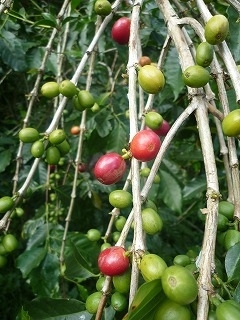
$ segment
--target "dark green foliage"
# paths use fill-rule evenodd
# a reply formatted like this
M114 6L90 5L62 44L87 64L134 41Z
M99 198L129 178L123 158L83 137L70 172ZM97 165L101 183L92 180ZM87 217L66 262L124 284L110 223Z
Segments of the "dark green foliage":
M84 134L81 161L87 164L86 172L79 172L77 178L75 200L65 243L64 260L60 263L61 252L67 215L71 203L76 154L78 147L78 138L70 134L71 126L80 124L82 113L73 108L72 101L68 100L60 121L71 148L56 167L50 168L42 156L30 184L33 193L31 197L22 199L18 206L24 209L24 216L13 215L9 230L16 236L20 245L14 253L7 256L7 264L0 272L0 310L1 320L16 319L21 320L50 318L75 320L83 316L85 320L93 318L85 309L86 297L95 291L95 284L99 276L97 258L104 240L90 242L85 235L90 228L98 228L104 236L108 225L112 208L108 201L110 191L123 188L124 180L112 186L101 185L93 176L93 167L99 157L108 152L121 153L123 148L128 148L129 132L129 120L126 116L128 87L126 73L128 47L115 45L110 37L111 27L122 11L130 15L132 9L123 2L117 14L106 28L96 47L96 61L90 90L101 109L97 113L87 110L86 129ZM28 111L27 107L53 28L57 27L58 31L53 43L53 48L47 62L40 82L55 81L58 70L57 60L64 28L69 23L69 31L64 57L61 78L71 79L94 35L96 18L93 8L94 1L71 0L71 13L59 26L57 17L62 1L15 1L11 9L0 16L0 157L1 197L12 193L14 181L17 185L16 192L23 185L35 160L30 153L31 144L23 144L18 176L15 176L19 144L18 134ZM169 266L177 254L185 254L190 248L199 252L204 232L204 217L200 210L206 207L206 176L195 117L191 114L178 132L165 155L158 172L161 180L159 184L153 184L148 197L155 202L164 225L161 233L146 237L147 251L161 255ZM177 50L172 45L162 67L166 80L164 90L154 98L153 107L172 125L189 103L186 87L183 83ZM157 62L167 34L167 28L155 1L144 1L141 15L140 36L144 55L150 56L153 62ZM28 125L37 129L42 138L54 115L54 102L40 95L38 91ZM231 291L236 300L240 302L239 269L239 242L223 257L221 248L217 251L222 267L226 269L223 273L230 281L239 283ZM231 36L228 43L235 59L239 59L240 46L239 25L237 11L216 2L216 10L229 16ZM217 161L220 191L225 200L228 194L224 167L213 117L210 115L210 126ZM108 303L103 316L105 320L122 319L124 314L117 314ZM162 291L154 287L154 296L148 295L141 310L148 314L149 305ZM89 65L87 64L77 84L79 90L85 90L87 73ZM231 108L236 108L235 94L229 81L228 96ZM131 244L133 231L131 229L126 246ZM129 210L125 209L120 213L127 218ZM191 11L194 18L198 14L195 9ZM111 234L107 241L114 245ZM131 319L137 317L138 313L132 312ZM213 88L217 96L217 90L214 83ZM194 44L199 43L194 36ZM131 163L127 161L128 169Z

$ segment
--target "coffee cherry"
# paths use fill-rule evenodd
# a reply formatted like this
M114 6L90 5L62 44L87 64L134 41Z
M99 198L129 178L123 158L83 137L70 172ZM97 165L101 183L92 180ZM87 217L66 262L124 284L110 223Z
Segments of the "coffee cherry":
M99 15L104 17L110 14L112 9L111 7L111 3L109 1L105 0L97 0L94 5L94 11Z
M128 269L129 265L129 259L124 248L116 246L112 246L100 252L98 259L98 266L100 270L104 275L113 276L119 275L123 273Z
M4 213L12 209L12 208L14 204L14 202L12 198L8 196L3 196L5 197L0 198L0 213Z
M43 141L39 140L37 141L36 141L32 144L31 149L31 153L33 157L37 158L41 158L44 153L44 145Z
M59 149L55 146L49 146L51 147L47 148L46 153L46 160L48 164L53 165L57 165L61 157L61 155Z
M59 91L62 95L66 97L71 98L75 95L77 94L77 89L75 85L69 80L63 80L59 85Z
M160 92L163 88L165 84L165 78L163 74L156 66L150 65L143 65L138 72L138 81L140 85L144 91L150 94L156 94Z
M24 128L20 130L18 135L20 140L25 143L30 143L34 142L39 139L39 133L35 128L27 127L29 128Z
M100 240L101 236L101 232L97 229L89 229L86 235L89 240L92 241L96 241Z
M53 131L52 131L49 136L49 142L54 145L57 145L61 143L66 139L66 135L64 131L61 129L57 129Z
M7 252L11 252L17 249L18 247L18 242L16 238L12 234L8 234L4 236L2 240L2 243Z
M46 97L49 98L53 98L59 95L59 84L57 82L51 81L46 83L41 87L41 94Z

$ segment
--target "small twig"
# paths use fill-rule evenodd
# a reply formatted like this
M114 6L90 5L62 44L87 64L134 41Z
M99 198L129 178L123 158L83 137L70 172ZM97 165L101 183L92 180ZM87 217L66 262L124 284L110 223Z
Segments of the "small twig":
M13 0L1 0L0 5L0 14L1 14L6 10L10 9L13 2Z
M196 104L196 114L204 161L207 181L207 192L208 197L207 204L208 213L205 226L204 239L202 249L203 254L200 259L199 270L200 268L198 298L198 310L197 319L205 320L207 318L209 305L208 302L208 290L211 290L212 286L211 279L211 274L213 266L215 250L216 229L217 221L217 208L219 195L217 173L211 135L209 126L205 99L203 99L204 93L202 89L192 89L188 88L189 93L192 98L192 105ZM172 38L178 52L182 69L183 71L189 66L194 64L194 61L188 46L188 40L186 40L178 25L179 23L178 18L176 13L167 0L156 0L167 24L169 34ZM201 32L202 27L199 27L199 30L195 28L195 32ZM198 23L191 23L192 26L198 25ZM154 174L152 170L148 178Z
M226 182L227 182L228 198L227 196L228 201L229 201L233 203L234 201L234 195L233 184L232 180L231 171L229 163L229 159L228 155L229 155L228 149L223 135L221 123L219 119L215 117L214 120L215 122L218 135L220 147L220 154L222 155L223 159L224 166L225 170Z
M175 121L172 125L169 131L165 137L161 145L161 147L154 161L149 175L142 189L141 194L141 201L145 201L152 185L154 179L159 169L159 167L164 156L172 140L179 129L188 118L196 109L198 107L197 104L192 101L189 105L180 115Z
M129 107L130 129L130 137L129 141L131 141L134 136L138 131L138 119L136 97L136 71L135 66L139 60L139 50L138 45L139 31L139 23L140 11L142 0L134 2L131 19L130 35L129 44L129 56L127 68L128 70L128 76L129 88L128 95ZM129 297L129 305L130 305L136 293L138 285L138 280L139 270L136 262L137 258L138 251L145 251L145 246L142 227L141 205L140 196L140 187L139 164L138 160L133 158L131 161L132 183L133 204L134 218L134 237L132 247L133 258L132 269L130 292Z
M60 259L60 264L63 265L64 263L64 253L66 240L70 222L76 197L77 184L78 174L79 174L78 167L81 160L83 145L84 134L86 129L86 115L87 111L85 109L82 113L81 121L80 126L80 131L79 136L78 145L75 162L75 170L73 180L73 184L72 188L70 205L68 211L67 216L65 220L66 221L62 242L59 261ZM91 86L92 77L94 68L95 58L95 54L92 54L91 56L89 69L88 70L88 74L86 84L86 90L89 90ZM96 30L98 30L99 26L98 22L96 25Z
M216 108L216 106L208 102L207 104L209 112L215 117L219 119L221 121L223 120L224 116L222 112Z
M218 45L219 51L219 53L225 65L230 77L236 94L236 99L239 104L240 102L240 85L239 87L240 79L240 74L238 70L230 50L225 41ZM196 3L198 8L205 23L209 20L212 16L206 5L203 0L196 0Z
M113 16L113 12L110 15L105 18L99 29L97 33L90 44L83 57L72 79L71 80L76 83L77 82L86 63L91 53L99 39L101 35L104 31L107 25L111 20ZM48 128L47 128L45 133L48 134L52 132L56 127L59 122L60 119L63 111L68 100L65 96L61 101ZM30 170L29 175L32 174L26 179L31 180L34 173L37 167L38 166L34 166L34 170ZM39 75L35 83L34 87L39 87L41 76ZM113 4L116 11L118 5L119 6L121 1L118 0ZM55 35L54 31L48 43L48 47L53 40L55 36ZM24 188L28 186L28 184L26 181L21 188L21 192L25 191ZM29 109L32 107L34 99L32 98L31 97L29 105ZM46 62L46 55L43 61L40 68L44 65L45 67L44 61ZM21 159L21 155L18 154L17 158ZM28 119L27 115L24 122L26 122L26 118ZM32 93L36 91L33 89ZM47 56L49 55L46 52ZM28 113L30 114L30 110ZM61 12L63 11L62 9Z
M240 15L240 4L238 0L224 0L227 2L237 10Z
M231 170L232 184L232 190L234 198L234 216L240 219L240 184L239 169L239 165L235 142L235 139L233 138L228 137L227 140L229 156L229 161ZM230 111L224 80L224 75L220 65L216 59L214 65L215 66L216 74L216 81L218 86L219 98L220 101L223 109L223 114L226 116Z
M102 290L102 295L95 318L95 320L100 320L102 319L102 315L104 308L106 304L107 298L111 290L110 290L112 278L109 276L107 276L104 283Z
M51 52L56 35L58 32L57 28L54 28L46 46L46 48L44 56L40 67L38 71L38 75L37 77L33 88L29 95L29 103L28 103L26 115L23 121L23 127L26 127L28 124L34 103L37 97L39 88L43 73L44 70L48 59ZM21 158L23 146L23 142L20 142L16 157L18 163L17 163L14 176L13 193L15 193L17 189L18 177L20 170ZM69 0L65 0L60 11L58 15L57 22L58 25L60 25L61 21L69 2Z

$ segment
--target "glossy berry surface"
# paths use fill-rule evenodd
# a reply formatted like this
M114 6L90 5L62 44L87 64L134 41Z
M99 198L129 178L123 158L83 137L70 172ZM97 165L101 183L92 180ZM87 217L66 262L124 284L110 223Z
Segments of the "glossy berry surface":
M160 138L157 134L150 130L142 130L137 133L133 138L130 145L130 150L132 154L132 156L138 160L143 161L148 161L153 160L156 156L160 148L161 144Z
M116 246L112 247L107 248L100 253L98 259L98 266L100 270L104 275L111 276L116 276L122 274L128 269L129 265L129 259L124 248Z
M96 164L95 165L94 170L94 174L97 180L98 180L102 183L108 185L113 184L119 181L123 176L126 170L126 165L125 161L119 154L115 153L109 153L100 157Z
M130 34L130 29L131 21L129 18L125 17L121 17L121 18L117 20L114 24L112 28L111 35L113 40L119 44L122 45L124 45L128 43Z

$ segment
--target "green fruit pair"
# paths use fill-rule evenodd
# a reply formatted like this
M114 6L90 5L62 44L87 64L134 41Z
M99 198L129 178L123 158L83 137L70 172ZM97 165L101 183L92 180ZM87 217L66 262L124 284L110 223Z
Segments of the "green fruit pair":
M145 125L151 129L154 130L160 128L163 122L163 117L158 113L154 111L149 111L151 112L146 113L145 118Z
M61 129L57 129L53 131L52 131L49 136L49 141L52 145L46 149L46 160L48 164L52 165L56 165L59 163L61 156L63 156L69 152L70 150L70 146L67 140L66 141L66 136L65 132Z
M63 80L59 85L57 82L51 81L44 84L41 88L41 94L46 97L49 98L53 98L57 96L61 93L62 95L66 97L71 98L77 93L77 87L69 80Z
M191 260L189 256L185 255L181 254L183 255L178 255L174 257L173 264L175 265L179 265L184 267L190 264L191 264Z
M94 107L95 103L95 100L93 96L89 91L85 90L80 90L75 96L74 94L73 100L73 104L76 110L77 109L79 111L84 111L85 109L89 109Z

